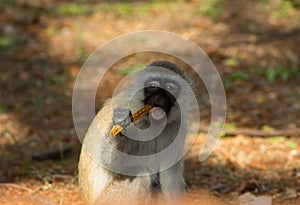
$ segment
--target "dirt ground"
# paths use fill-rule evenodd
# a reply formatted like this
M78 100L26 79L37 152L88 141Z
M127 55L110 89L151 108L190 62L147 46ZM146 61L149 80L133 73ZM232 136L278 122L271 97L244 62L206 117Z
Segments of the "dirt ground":
M300 17L299 2L290 0L257 0L253 1L239 0L199 0L168 2L132 1L128 2L106 1L92 1L20 0L14 1L2 0L0 4L0 169L0 204L83 204L78 186L77 165L81 145L75 133L72 118L72 93L76 77L85 60L98 46L120 35L134 31L150 29L174 32L197 43L213 61L222 78L225 87L227 99L227 116L224 133L217 148L207 160L199 162L198 155L203 143L211 113L209 98L203 85L199 84L201 118L203 126L185 160L185 176L189 201L196 204L241 204L241 195L248 194L271 197L273 204L300 204L300 94ZM99 89L96 100L96 109L100 109L103 101L111 95L114 87L122 77L132 69L159 59L174 60L170 56L154 53L131 55L112 67L105 78L105 91ZM59 154L48 155L52 151Z

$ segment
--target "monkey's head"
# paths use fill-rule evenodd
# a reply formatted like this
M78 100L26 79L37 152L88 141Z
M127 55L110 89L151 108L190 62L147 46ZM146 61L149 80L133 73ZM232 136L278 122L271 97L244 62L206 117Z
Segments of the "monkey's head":
M122 81L121 81L116 89L117 98L112 98L113 107L128 107L129 103L130 110L134 111L139 109L148 104L153 106L157 109L152 110L148 115L152 122L162 123L167 119L167 124L175 120L180 120L183 113L191 112L191 101L195 98L193 89L194 87L192 81L176 64L166 61L155 61L147 66L143 69L129 75Z
M178 116L174 116L180 114L179 103L188 103L189 98L187 95L187 91L186 87L191 85L191 81L178 66L174 64L167 61L156 61L147 66L142 73L145 73L145 76L149 76L144 80L144 90L143 88L144 96L143 103L153 105L151 106L157 107L149 115L154 121L159 121L165 117L172 120L172 118L178 118Z

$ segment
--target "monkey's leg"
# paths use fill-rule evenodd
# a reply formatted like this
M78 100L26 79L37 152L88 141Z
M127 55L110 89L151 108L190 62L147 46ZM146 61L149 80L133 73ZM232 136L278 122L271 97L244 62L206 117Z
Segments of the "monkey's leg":
M141 202L145 202L151 199L149 195L150 191L150 180L148 176L141 176L133 179L114 180L111 184L109 184L105 190L101 195L96 201L95 205L105 205L109 204L110 205L136 205L134 204L139 205L146 204Z
M183 167L183 162L178 162L178 163L174 165L168 169L160 173L160 181L162 193L165 195L174 196L181 193L184 193L185 187L185 183L184 179L182 175Z

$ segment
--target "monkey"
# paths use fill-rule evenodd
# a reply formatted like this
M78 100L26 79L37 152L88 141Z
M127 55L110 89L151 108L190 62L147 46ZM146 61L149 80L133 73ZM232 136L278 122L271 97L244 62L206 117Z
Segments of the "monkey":
M175 196L185 193L185 182L183 176L183 166L184 144L187 132L187 114L191 98L193 85L192 79L175 64L168 61L156 61L133 74L129 81L122 86L112 98L107 100L92 122L83 141L79 162L79 184L83 193L84 201L88 204L131 203L138 199L145 201L158 197L171 199ZM132 123L132 113L145 105L150 105L154 107L149 113L136 122ZM109 131L117 124L124 128L117 136L112 136Z

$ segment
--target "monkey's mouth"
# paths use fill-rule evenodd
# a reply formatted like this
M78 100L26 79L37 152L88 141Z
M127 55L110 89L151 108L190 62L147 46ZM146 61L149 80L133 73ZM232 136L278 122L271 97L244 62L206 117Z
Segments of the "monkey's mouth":
M154 120L159 121L165 119L168 115L170 110L175 103L176 100L173 99L171 95L164 91L161 91L161 92L149 95L144 100L144 104L148 104L153 106L155 109L152 110L149 114L150 117Z
M165 111L161 108L159 107L155 107L150 113L151 117L155 120L160 120L166 116L166 115Z

